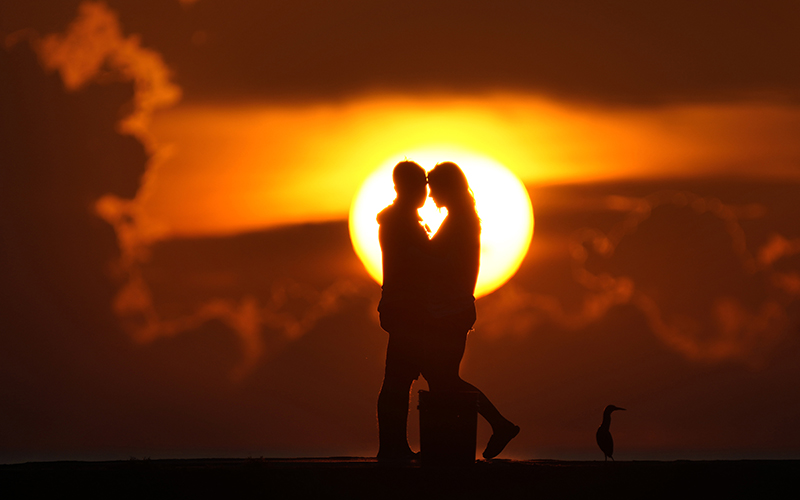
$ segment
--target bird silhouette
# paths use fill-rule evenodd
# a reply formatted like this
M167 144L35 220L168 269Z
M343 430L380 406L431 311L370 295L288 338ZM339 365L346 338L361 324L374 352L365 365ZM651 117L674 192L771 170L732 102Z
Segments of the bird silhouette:
M612 405L608 405L603 412L603 420L601 425L596 432L596 439L598 446L604 452L606 462L609 457L613 459L613 447L614 449L613 439L609 429L611 420L611 413L617 410L624 410L626 409Z

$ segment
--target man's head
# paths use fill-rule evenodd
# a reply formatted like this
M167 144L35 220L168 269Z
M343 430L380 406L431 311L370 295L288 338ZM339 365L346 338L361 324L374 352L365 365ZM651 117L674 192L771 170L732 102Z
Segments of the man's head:
M396 200L400 203L406 203L418 208L423 206L427 197L427 182L425 170L415 162L406 160L399 163L394 167L393 174L394 187L397 194Z

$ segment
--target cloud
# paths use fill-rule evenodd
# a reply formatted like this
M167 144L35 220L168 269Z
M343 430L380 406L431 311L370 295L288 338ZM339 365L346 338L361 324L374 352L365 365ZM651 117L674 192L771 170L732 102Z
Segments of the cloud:
M108 79L134 82L134 98L131 113L120 122L122 131L147 139L147 125L154 110L175 104L180 99L181 89L171 81L171 74L158 51L141 47L140 38L134 35L124 36L117 15L103 2L85 1L80 4L77 18L70 25L65 34L52 34L44 37L38 44L38 50L45 69L58 70L67 90L74 91L84 86L90 81Z
M797 102L800 95L800 72L794 63L800 55L796 34L800 29L800 5L786 0L729 3L723 1L650 3L622 0L609 4L583 1L563 2L522 2L515 0L469 3L454 0L393 2L312 0L305 2L257 2L246 0L215 2L143 0L111 3L146 34L146 38L168 54L182 76L186 94L199 101L332 101L378 92L475 95L501 91L605 105L657 105L683 103L746 101ZM67 8L40 0L30 0L5 12L0 27L38 20L44 27Z
M194 306L194 311L175 318L165 317L159 313L148 284L142 274L141 266L149 258L149 245L160 230L141 223L141 201L148 192L142 188L135 199L129 200L110 195L100 198L96 206L98 214L114 225L123 252L118 265L125 280L113 303L113 308L127 330L136 341L143 343L192 331L210 321L220 321L233 331L241 342L243 358L231 375L234 380L241 380L265 355L264 330L277 330L286 341L296 340L313 328L318 320L337 311L342 300L362 292L358 286L347 280L340 280L320 291L296 282L283 286L276 284L271 297L265 300L247 293L238 299L210 298ZM103 3L83 2L78 17L64 34L49 35L42 40L38 50L46 68L58 69L68 90L77 90L89 82L111 77L133 82L135 92L132 113L120 123L122 133L132 133L151 146L150 176L159 164L159 154L165 154L148 132L149 118L157 109L174 104L180 96L180 90L171 80L170 72L158 52L140 47L138 36L124 37L116 14ZM299 300L303 302L296 312L286 310L286 303Z
M96 207L98 214L116 227L124 253L134 255L139 252L135 247L148 241L165 230L142 215L142 202L147 198L149 182L169 154L169 148L158 142L149 129L151 117L157 110L173 106L181 97L181 88L172 80L172 73L157 50L142 47L138 35L124 35L117 14L103 2L85 1L79 4L77 16L69 25L64 33L55 33L32 39L44 69L58 72L67 91L75 92L93 83L101 85L113 82L131 82L133 89L133 97L116 125L121 133L131 135L144 144L150 155L141 187L133 198L120 197L111 193L103 194Z
M116 314L116 321L109 319L100 328L115 330L120 325L135 341L145 344L163 338L190 332L213 320L222 323L239 338L243 359L230 375L236 381L247 375L267 353L267 336L270 331L278 333L277 344L294 341L303 336L321 319L336 312L344 299L364 293L359 283L341 278L320 288L294 281L275 282L269 297L244 292L238 297L209 297L192 304L191 311L176 315L162 314L142 270L151 255L151 243L162 230L143 217L140 204L148 195L148 182L169 151L150 133L149 126L153 113L178 101L181 93L160 53L142 46L137 35L124 35L117 14L103 2L81 2L77 16L64 32L41 37L27 35L44 70L59 73L60 84L40 73L25 45L17 43L11 53L3 53L4 87L11 91L3 102L4 115L3 130L10 137L21 134L28 122L35 129L3 150L10 169L5 174L3 194L3 213L15 215L3 218L5 234L20 235L17 251L26 268L38 268L37 278L59 292L58 308L68 310L92 324L93 318ZM21 281L9 281L3 291L12 296L16 287L25 286ZM24 214L26 204L41 207L41 216ZM109 181L122 175L124 183L104 182L100 172L111 171ZM83 280L97 284L100 289L88 294ZM3 268L15 269L20 262L3 260ZM127 91L108 94L107 89L121 87ZM36 315L34 303L26 314ZM70 182L57 182L66 174ZM98 216L111 225L98 224Z
M643 104L743 100L797 100L800 95L800 74L793 64L800 54L795 34L800 28L797 3L782 1L753 4L671 2L669 6L629 1L616 2L613 6L591 2L521 2L513 0L465 5L458 1L380 3L363 0L344 4L322 1L280 4L234 0L223 2L199 2L193 12L197 21L215 40L204 46L202 59L187 53L182 70L196 76L188 84L192 94L204 99L329 100L378 91L407 93L480 94L500 90L609 104Z
M0 145L3 167L0 172L0 209L4 251L0 263L7 277L3 282L2 294L17 299L3 308L3 312L29 318L16 326L23 330L34 329L43 322L57 331L78 332L100 327L114 329L108 321L114 286L107 276L107 265L121 254L113 228L98 218L92 211L93 200L108 194L121 198L134 197L146 165L147 153L139 140L121 135L115 130L120 108L133 96L130 86L119 83L65 95L61 82L42 73L34 54L25 43L7 50L0 51L0 88L0 134L4 139Z
M299 339L313 328L321 319L337 312L343 303L354 297L367 295L365 289L359 282L346 279L340 279L321 290L299 282L273 283L270 296L264 297L246 293L238 299L213 298L195 305L192 312L176 317L166 317L160 313L154 302L150 288L136 268L134 274L117 296L114 303L114 310L119 316L128 331L137 342L146 344L161 338L187 333L210 321L220 321L233 331L240 341L243 358L231 373L232 380L237 381L249 374L259 361L263 361L265 355L274 354L267 351L267 332L277 333L278 338L270 338L271 346L276 350L286 343Z
M800 238L789 239L780 234L773 233L765 244L759 250L757 254L757 261L760 267L770 274L772 285L789 295L795 297L800 296L800 272L790 264L788 270L781 264L800 253Z
M485 317L481 327L490 335L527 335L545 322L572 332L604 319L613 307L634 306L644 317L651 332L666 346L692 360L705 362L736 361L755 368L764 363L787 334L791 323L787 309L800 293L800 277L796 270L775 271L772 264L782 258L800 253L800 242L776 234L752 251L744 227L765 218L767 210L763 205L752 203L741 205L726 204L716 197L701 196L687 191L660 191L644 197L605 196L602 209L621 215L621 220L605 231L586 226L571 235L568 245L573 281L580 286L582 298L567 307L564 295L532 292L513 282L485 300L481 310Z
M800 253L800 239L794 239L790 240L779 234L773 234L768 242L760 248L757 257L758 263L765 268L771 267L775 262L784 257L795 255Z
M785 307L794 300L800 287L800 278L795 270L774 268L774 264L797 252L797 242L780 234L752 253L741 221L762 218L765 208L754 204L737 206L686 191L662 191L645 197L611 196L604 199L604 209L621 215L622 221L606 231L589 226L574 233L568 248L573 280L584 293L578 305L568 305L554 294L529 292L520 287L506 287L491 300L489 310L519 313L519 320L504 330L524 332L545 320L574 331L602 319L613 307L629 305L641 310L652 330L668 346L696 360L735 359L754 364L783 336L787 323ZM362 293L345 279L321 286L286 284L269 299L255 293L223 298L205 297L191 310L175 316L162 313L142 270L150 251L149 243L161 229L142 218L141 203L148 196L147 183L167 152L148 133L148 119L157 109L174 103L180 93L159 53L142 47L137 37L124 35L116 14L103 3L83 2L77 18L63 34L48 35L36 45L44 66L57 72L75 98L113 82L129 82L133 99L117 128L138 145L147 144L147 157L134 156L124 190L98 182L90 174L73 183L78 190L91 186L89 199L96 200L95 211L114 226L121 253L116 266L116 275L123 283L113 303L116 311L133 337L143 342L190 331L209 321L221 321L237 334L243 345L244 360L238 370L245 374L265 352L263 329L277 330L284 339L298 339L321 318L336 311L341 299ZM697 267L695 263L665 261L659 246L646 238L675 226L659 216L679 213L683 223L703 222L705 230L689 234L676 233L674 239L687 248L704 244L704 255L725 256L724 266ZM759 302L741 293L743 282L767 289ZM284 297L304 303L299 311L286 312ZM735 293L709 287L708 283L732 284ZM73 198L67 190L51 190L50 195ZM705 284L694 278L706 273ZM689 293L680 292L696 286L700 288Z

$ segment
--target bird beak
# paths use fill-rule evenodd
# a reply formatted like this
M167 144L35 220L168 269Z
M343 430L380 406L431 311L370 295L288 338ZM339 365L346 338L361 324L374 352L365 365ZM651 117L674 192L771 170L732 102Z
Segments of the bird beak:
M617 407L616 410L621 410L625 411L627 409L623 408Z

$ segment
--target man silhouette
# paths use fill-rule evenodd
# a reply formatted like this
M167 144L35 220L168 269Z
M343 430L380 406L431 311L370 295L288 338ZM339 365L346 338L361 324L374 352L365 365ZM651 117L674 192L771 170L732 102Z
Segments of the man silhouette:
M382 328L389 333L384 380L378 399L377 409L380 445L378 455L378 460L411 460L417 455L409 447L407 437L407 421L411 386L421 373L422 332L425 326L424 314L425 276L423 261L426 246L429 242L428 233L417 210L424 205L427 195L426 171L414 161L404 161L397 164L392 172L396 195L394 202L378 214L379 237L382 253L383 279L381 300L378 308Z

